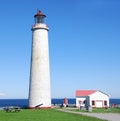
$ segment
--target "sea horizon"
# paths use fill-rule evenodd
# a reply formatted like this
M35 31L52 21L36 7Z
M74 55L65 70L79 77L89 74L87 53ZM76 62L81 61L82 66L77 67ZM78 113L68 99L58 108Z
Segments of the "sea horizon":
M0 99L0 107L11 106L20 106L22 108L27 108L29 104L29 99L25 98L21 99ZM52 98L51 100L51 104L54 104L59 105L63 104L63 102L64 98ZM120 105L120 98L110 98L109 102L110 100L110 105L114 104L119 105ZM68 100L68 105L74 105L75 107L76 103L76 98L67 98Z

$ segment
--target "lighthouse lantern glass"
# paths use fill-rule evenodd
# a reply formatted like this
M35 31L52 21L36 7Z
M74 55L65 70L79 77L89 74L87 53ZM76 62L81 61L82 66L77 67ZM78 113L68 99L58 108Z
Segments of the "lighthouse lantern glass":
M43 16L37 16L35 19L35 23L45 23L45 17Z

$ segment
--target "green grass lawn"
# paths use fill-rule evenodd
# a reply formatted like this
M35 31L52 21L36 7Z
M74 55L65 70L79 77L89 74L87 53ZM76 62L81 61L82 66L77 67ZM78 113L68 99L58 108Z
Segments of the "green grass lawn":
M102 120L95 118L89 117L76 114L73 114L64 112L58 111L54 109L40 109L40 110L38 109L34 110L24 109L19 112L8 112L8 113L3 110L0 111L0 121L104 121L106 120Z
M120 108L110 108L106 109L102 108L103 109L99 109L95 108L97 109L93 109L93 112L100 113L120 113Z

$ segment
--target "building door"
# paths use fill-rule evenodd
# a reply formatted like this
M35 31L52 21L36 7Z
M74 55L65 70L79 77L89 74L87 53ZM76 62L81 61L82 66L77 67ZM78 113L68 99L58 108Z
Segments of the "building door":
M96 101L96 107L100 108L103 107L103 102L101 101Z

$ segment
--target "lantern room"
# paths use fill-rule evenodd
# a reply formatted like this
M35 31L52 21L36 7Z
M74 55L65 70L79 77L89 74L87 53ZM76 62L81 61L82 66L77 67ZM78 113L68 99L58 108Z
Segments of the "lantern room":
M40 11L38 11L37 14L34 15L35 21L35 23L40 24L41 23L45 23L45 21L46 15L45 15Z

